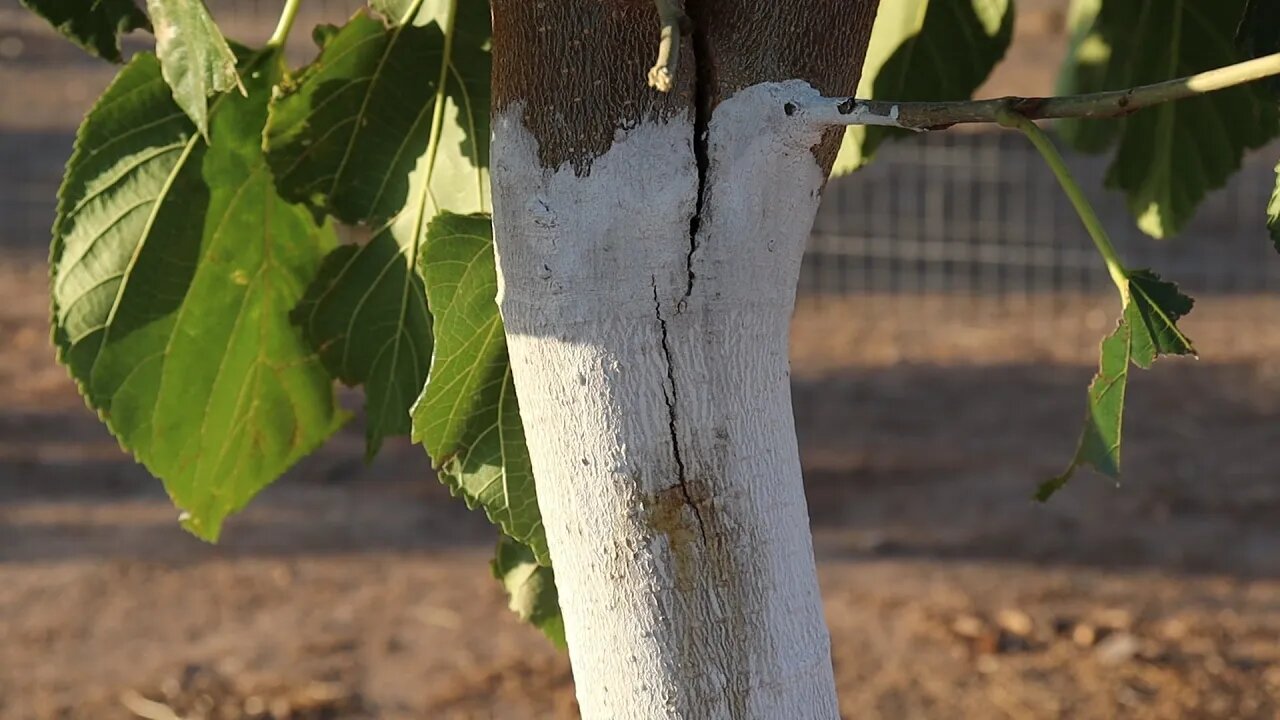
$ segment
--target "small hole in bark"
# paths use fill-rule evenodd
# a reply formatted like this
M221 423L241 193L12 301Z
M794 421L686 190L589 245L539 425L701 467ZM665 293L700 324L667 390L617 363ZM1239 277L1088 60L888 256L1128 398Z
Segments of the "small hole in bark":
M793 116L797 108L795 104L789 102L784 104L784 111L787 116Z

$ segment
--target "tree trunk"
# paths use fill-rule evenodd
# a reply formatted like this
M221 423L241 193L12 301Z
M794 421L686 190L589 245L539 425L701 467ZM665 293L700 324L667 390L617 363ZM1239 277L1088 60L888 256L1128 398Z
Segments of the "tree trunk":
M646 71L656 53L659 22L650 0L494 0L493 189L502 314L556 576L583 718L609 719L836 718L838 710L798 459L788 384L788 329L801 257L840 132L816 129L791 116L787 104L817 95L853 94L877 0L689 0L694 36L684 42L677 88L667 95L646 88Z

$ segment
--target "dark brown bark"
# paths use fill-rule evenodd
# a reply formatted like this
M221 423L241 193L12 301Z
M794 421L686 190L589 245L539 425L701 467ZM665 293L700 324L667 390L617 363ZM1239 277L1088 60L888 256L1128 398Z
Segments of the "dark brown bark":
M856 89L878 0L685 0L693 32L683 40L679 77L672 93L660 93L647 86L645 78L657 52L659 21L652 0L493 0L494 32L493 103L495 114L516 103L523 103L524 123L539 140L542 165L553 168L570 161L580 175L589 170L591 160L610 148L618 129L634 126L644 120L697 110L702 126L716 105L740 89L762 82L803 79L828 96L852 95ZM832 129L815 152L828 170L839 146L840 129Z
M672 93L660 93L647 86L646 76L656 54L660 27L653 0L493 0L493 109L495 116L513 104L523 103L524 124L538 140L542 165L552 169L570 161L579 175L587 173L592 159L609 149L619 128L631 127L643 121L690 111L693 106L693 54L688 42L682 48L680 76Z
M694 22L699 77L698 98L708 118L715 105L742 89L760 83L800 79L808 82L827 96L852 96L856 90L879 0L688 0L687 11ZM833 128L824 134L824 141L814 150L825 172L831 170L844 128Z

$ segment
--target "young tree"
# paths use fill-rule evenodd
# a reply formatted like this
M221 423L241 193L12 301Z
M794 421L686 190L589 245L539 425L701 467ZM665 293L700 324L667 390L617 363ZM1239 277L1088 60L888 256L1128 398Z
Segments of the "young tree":
M1143 229L1157 236L1177 231L1196 203L1278 130L1274 97L1241 83L1280 73L1274 4L1221 0L1208 7L1156 9L1157 0L1080 0L1072 14L1078 36L1063 80L1078 97L965 102L1008 45L1013 11L1009 0L685 0L492 0L492 10L481 0L376 0L342 27L317 27L318 58L296 73L281 58L299 3L288 0L274 36L257 51L227 44L200 0L149 0L146 15L129 0L71 7L53 0L22 0L91 52L118 61L120 33L152 25L157 51L132 58L83 122L61 192L51 256L54 337L62 360L120 442L162 479L192 532L213 541L226 517L341 425L332 380L365 386L369 456L388 435L413 433L453 492L486 512L504 533L492 569L512 593L512 607L568 647L585 718L825 718L839 716L798 461L788 385L787 336L802 251L831 168L857 169L895 132L987 121L1023 131L1042 151L1080 212L1120 292L1123 314L1106 341L1079 450L1068 471L1041 487L1046 498L1083 465L1118 476L1122 402L1130 366L1194 350L1175 325L1191 301L1151 272L1126 268L1035 118L1127 116L1107 126L1071 125L1066 136L1085 149L1120 145L1110 181L1126 193ZM369 227L367 242L338 246L330 219ZM1213 153L1192 150L1187 136L1215 122Z
M829 649L814 565L790 403L787 333L801 257L841 131L791 118L785 106L854 91L874 16L875 2L838 0L786 3L733 0L689 3L694 41L681 44L681 61L670 93L656 93L642 82L654 54L653 9L648 3L570 0L553 4L494 1L493 190L501 307L535 475L585 717L602 717L835 717L837 710Z

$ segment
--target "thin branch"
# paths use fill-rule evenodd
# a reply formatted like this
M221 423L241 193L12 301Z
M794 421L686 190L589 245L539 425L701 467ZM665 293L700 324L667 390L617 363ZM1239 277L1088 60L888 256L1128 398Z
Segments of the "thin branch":
M661 92L668 92L673 88L678 72L682 34L687 32L689 21L681 8L678 0L655 0L661 23L661 32L658 56L655 64L648 72L648 85Z
M1096 119L1121 116L1155 105L1202 95L1280 74L1280 52L1248 61L1173 80L1122 90L1059 97L1039 98L1008 97L984 100L945 102L897 102L848 98L824 98L812 104L790 104L786 109L789 115L801 115L815 125L877 125L921 131L940 129L963 123L997 123L1003 113L1013 113L1029 119L1072 118Z

